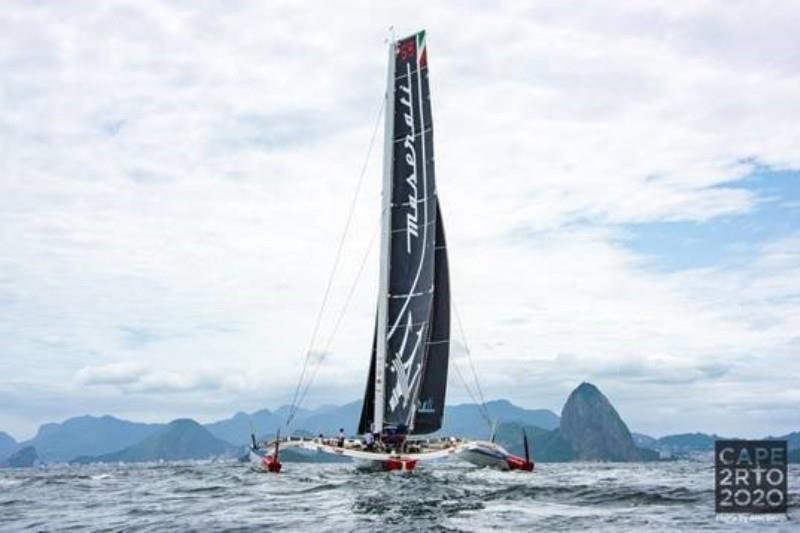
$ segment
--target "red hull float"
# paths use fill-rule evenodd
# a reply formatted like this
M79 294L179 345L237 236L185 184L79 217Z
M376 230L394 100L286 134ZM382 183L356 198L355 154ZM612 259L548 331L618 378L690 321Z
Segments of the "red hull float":
M281 472L282 464L278 457L271 453L265 453L261 450L254 450L251 448L249 455L250 462L253 468L259 471L276 474Z
M391 458L383 462L383 471L412 471L415 469L417 461L415 459L399 458Z
M280 461L271 455L266 455L262 460L262 465L265 471L272 473L278 473L281 471L282 465Z
M521 457L510 455L506 459L508 466L508 470L518 470L530 472L534 470L534 461L529 461Z

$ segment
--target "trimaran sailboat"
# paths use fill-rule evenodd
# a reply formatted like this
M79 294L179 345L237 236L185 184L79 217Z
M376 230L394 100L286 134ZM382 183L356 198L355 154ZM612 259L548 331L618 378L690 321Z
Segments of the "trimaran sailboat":
M380 276L376 325L366 389L358 432L368 436L365 440L286 437L258 446L254 437L249 459L256 468L271 472L281 471L280 449L301 448L351 458L364 467L380 470L413 470L418 462L456 457L479 466L489 466L506 470L533 470L533 463L526 449L526 458L514 456L497 444L487 441L466 441L454 438L421 438L441 428L445 404L450 342L450 297L448 259L443 221L435 183L433 149L433 134L425 35L424 31L390 42L385 113L383 183L380 254Z

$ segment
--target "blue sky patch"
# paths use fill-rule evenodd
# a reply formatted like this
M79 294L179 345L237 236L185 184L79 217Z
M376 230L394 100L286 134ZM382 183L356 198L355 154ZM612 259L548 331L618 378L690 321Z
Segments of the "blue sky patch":
M737 188L755 192L759 198L759 205L750 213L720 217L703 222L666 222L626 225L627 234L624 239L626 246L636 252L652 258L652 265L659 270L671 271L709 267L733 267L751 260L756 254L761 244L784 237L800 229L800 171L776 171L760 167L748 177L737 183Z

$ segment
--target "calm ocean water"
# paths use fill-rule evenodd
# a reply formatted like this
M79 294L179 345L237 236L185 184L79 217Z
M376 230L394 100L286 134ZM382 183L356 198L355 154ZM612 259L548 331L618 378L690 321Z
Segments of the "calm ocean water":
M285 473L276 476L252 472L247 465L233 462L202 462L177 464L60 466L43 469L0 470L0 530L82 530L134 531L233 530L362 531L383 530L485 531L498 529L528 531L622 531L639 530L800 531L800 468L794 464L790 470L790 520L778 523L723 523L716 521L713 509L713 470L711 464L695 463L621 464L541 464L533 475L482 470L453 463L426 466L411 474L381 473L359 473L347 464L330 465L285 463Z

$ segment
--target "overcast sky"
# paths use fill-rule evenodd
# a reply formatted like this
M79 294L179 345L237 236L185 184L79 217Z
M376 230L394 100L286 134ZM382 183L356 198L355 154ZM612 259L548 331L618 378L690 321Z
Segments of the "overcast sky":
M591 2L452 2L357 3L224 1L4 2L0 18L0 429L26 439L43 423L89 412L157 422L184 415L207 421L290 401L384 93L387 26L402 35L428 29L438 188L448 233L454 296L486 395L559 412L571 388L588 379L607 394L632 429L656 435L699 430L746 437L800 430L800 107L799 4L790 2ZM307 400L308 406L352 401L363 394L374 318L378 258L373 246L352 301ZM377 139L316 351L322 351L378 223L382 141ZM449 402L469 401L459 380L450 379ZM459 342L453 363L467 369Z

